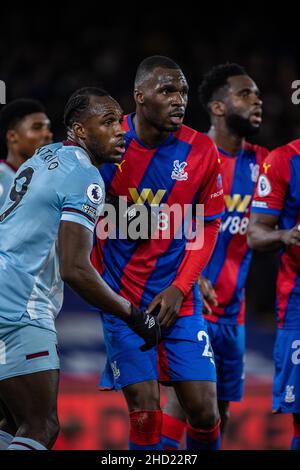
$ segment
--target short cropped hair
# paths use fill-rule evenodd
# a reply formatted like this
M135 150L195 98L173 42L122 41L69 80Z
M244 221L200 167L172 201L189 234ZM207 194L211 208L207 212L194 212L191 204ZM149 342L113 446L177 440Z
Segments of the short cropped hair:
M146 58L141 62L137 69L134 83L136 87L140 86L148 75L155 69L158 68L170 69L181 70L180 66L176 62L171 59L167 57L158 55L154 55Z
M45 109L43 105L39 101L25 98L21 98L12 101L3 107L0 112L0 139L2 143L6 143L6 136L9 129L15 129L18 124L27 116L31 114L38 113L45 113Z
M235 63L226 63L214 67L205 75L201 84L198 89L199 93L199 98L201 103L206 110L209 111L209 107L208 106L217 91L224 87L228 86L228 78L234 76L243 75L247 75L245 69L241 66Z
M64 111L64 123L67 128L70 128L75 121L79 121L82 117L87 111L89 107L90 103L90 96L100 96L98 97L106 96L110 96L108 92L102 88L92 87L85 87L75 91L70 97L67 102Z

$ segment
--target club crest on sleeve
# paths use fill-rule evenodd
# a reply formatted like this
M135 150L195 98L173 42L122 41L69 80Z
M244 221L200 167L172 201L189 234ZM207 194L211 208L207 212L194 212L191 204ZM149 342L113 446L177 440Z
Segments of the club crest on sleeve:
M103 201L103 197L104 197L102 188L97 184L95 183L90 185L89 186L87 189L87 195L90 201L94 203L95 204L99 204Z
M187 162L183 162L179 163L179 160L175 160L173 163L173 170L171 175L171 179L180 181L184 181L188 179L188 174L185 170L186 165L187 167Z
M271 192L271 185L269 180L266 175L262 174L263 175L260 175L258 182L258 188L257 186L258 196L260 197L264 197L268 196Z

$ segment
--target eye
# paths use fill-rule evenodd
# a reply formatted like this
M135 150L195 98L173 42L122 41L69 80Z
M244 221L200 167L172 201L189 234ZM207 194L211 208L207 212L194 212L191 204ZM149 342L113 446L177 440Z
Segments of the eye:
M113 120L111 119L107 119L104 123L104 125L109 127L110 126L113 124Z
M249 96L250 92L249 90L245 90L241 92L241 96L245 98Z

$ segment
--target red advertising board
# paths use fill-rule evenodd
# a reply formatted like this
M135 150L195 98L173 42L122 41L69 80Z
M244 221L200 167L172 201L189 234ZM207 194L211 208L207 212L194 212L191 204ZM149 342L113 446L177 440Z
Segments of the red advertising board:
M128 418L126 405L121 393L109 392L92 392L87 390L75 391L76 387L72 387L68 390L63 388L59 397L59 413L62 429L54 449L68 450L87 449L102 449L119 450L127 449L128 435ZM231 417L222 446L223 449L238 450L249 450L253 449L262 450L289 449L292 433L292 419L290 415L271 415L271 385L263 385L259 383L254 383L246 387L244 399L241 403L232 403L231 408ZM165 393L162 389L162 405L165 400Z

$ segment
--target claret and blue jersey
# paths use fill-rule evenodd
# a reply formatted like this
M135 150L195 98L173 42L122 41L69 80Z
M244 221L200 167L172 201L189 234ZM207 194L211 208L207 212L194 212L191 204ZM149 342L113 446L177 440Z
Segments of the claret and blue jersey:
M175 134L171 133L167 139L156 148L149 148L139 141L134 129L131 114L124 119L126 151L120 164L106 164L101 167L100 171L105 183L106 192L113 196L127 196L128 202L141 203L150 205L179 204L182 209L185 204L204 204L204 219L211 220L220 217L223 212L223 193L216 147L209 137L183 125ZM169 238L151 239L139 242L119 238L102 240L96 236L92 257L93 264L102 275L105 280L115 291L141 308L146 308L155 295L171 285L177 276L184 276L181 270L189 255L186 249L187 239L174 237L175 227ZM198 286L196 283L184 300L180 315L190 315L201 312L201 300ZM159 221L158 230L162 232L169 224L169 220L163 219Z
M211 259L202 274L211 281L217 294L218 306L212 307L213 313L205 318L209 321L230 324L244 324L244 288L252 254L247 245L246 234L251 204L259 172L259 166L268 153L268 150L260 146L244 143L243 147L237 155L231 156L219 148L219 157L221 161L221 169L226 209L222 219L219 236Z
M57 240L60 220L78 223L92 231L104 198L104 185L98 170L93 166L88 155L82 148L58 143L45 146L38 150L34 156L26 161L15 174L14 183L9 192L5 203L0 212L0 282L1 288L0 311L0 319L9 323L20 320L26 311L32 319L48 319L53 322L62 305L63 287L59 271Z
M257 189L252 207L252 212L278 216L279 220L278 225L280 229L288 230L300 223L300 139L276 149L271 152L261 168ZM281 258L277 281L277 318L279 329L300 329L300 323L300 248L294 245L284 247L281 253Z

